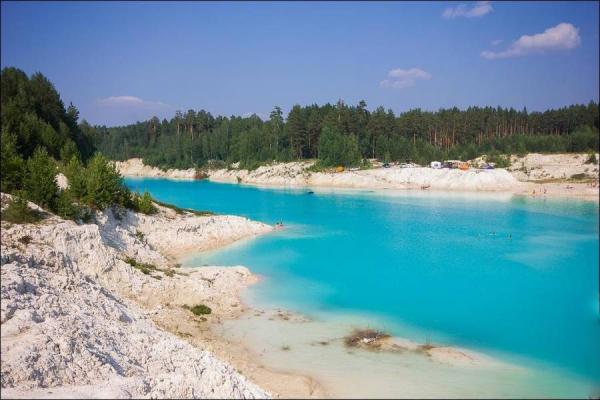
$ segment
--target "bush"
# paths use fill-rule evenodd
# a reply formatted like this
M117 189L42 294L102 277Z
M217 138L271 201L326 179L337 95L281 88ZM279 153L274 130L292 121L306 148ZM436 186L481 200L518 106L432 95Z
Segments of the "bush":
M54 212L61 217L66 219L70 219L74 220L79 218L80 212L80 208L74 201L72 194L67 190L60 192L58 196Z
M588 164L597 164L598 162L598 160L595 153L590 153L588 158L585 163Z
M39 221L44 218L41 212L32 209L27 206L27 202L24 198L15 196L10 203L6 209L2 211L1 215L1 219L5 221L18 224L27 223L34 223Z
M212 311L210 307L207 306L202 304L197 304L199 305L192 306L192 307L185 305L182 307L190 311L194 314L199 316L200 315L206 315L211 314Z
M158 209L154 205L151 197L148 192L144 192L144 194L140 197L139 195L135 195L137 204L137 211L149 215L157 213Z
M507 168L511 166L510 155L501 155L494 152L491 152L486 158L486 162L494 163L496 168Z

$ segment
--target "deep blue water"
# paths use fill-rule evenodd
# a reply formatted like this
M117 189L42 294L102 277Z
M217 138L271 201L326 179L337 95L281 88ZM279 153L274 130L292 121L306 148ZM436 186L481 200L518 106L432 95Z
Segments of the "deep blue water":
M194 258L194 264L244 265L268 278L257 290L261 299L307 313L312 311L373 313L388 319L392 332L408 325L425 334L433 341L504 353L550 365L600 384L600 324L598 289L599 240L598 205L591 202L504 197L500 194L481 196L406 192L390 196L383 192L324 191L308 194L308 189L266 189L201 181L183 181L127 178L126 183L135 190L148 190L157 199L184 207L244 216L271 224L282 219L286 226L284 230Z

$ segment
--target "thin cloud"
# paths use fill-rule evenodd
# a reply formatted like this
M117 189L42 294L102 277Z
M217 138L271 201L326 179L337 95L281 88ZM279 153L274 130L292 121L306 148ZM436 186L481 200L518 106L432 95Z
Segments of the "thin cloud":
M242 116L244 118L248 118L254 115L258 116L261 120L265 121L270 118L269 117L267 114L259 112L245 112L247 113L243 113Z
M478 1L471 7L467 4L462 3L454 7L450 7L446 8L442 14L443 17L447 19L453 19L458 17L473 18L481 17L493 11L493 8L490 1Z
M164 107L169 107L169 105L165 103L158 101L147 101L135 96L112 96L105 98L97 100L98 105L106 107L111 107L115 106L124 107L149 108Z
M502 39L499 39L491 41L491 45L494 46L496 46L502 43L503 41Z
M418 68L411 68L407 70L401 69L400 68L391 70L388 74L388 78L380 82L380 87L388 87L397 89L401 89L409 87L414 86L417 80L427 80L431 79L431 74Z
M514 42L506 50L497 52L488 50L481 53L482 57L490 60L524 56L530 54L551 52L552 51L569 50L577 47L581 44L581 40L578 29L570 23L561 23L553 27L547 29L542 33L531 35L524 35Z

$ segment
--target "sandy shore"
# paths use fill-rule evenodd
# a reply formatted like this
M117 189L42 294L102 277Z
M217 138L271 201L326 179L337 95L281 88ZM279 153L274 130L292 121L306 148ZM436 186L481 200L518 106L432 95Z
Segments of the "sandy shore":
M304 397L311 394L322 395L314 381L303 376L274 371L252 362L253 358L240 344L228 342L213 334L211 327L225 319L238 317L245 309L239 298L240 292L256 280L245 267L206 267L193 270L174 267L171 257L184 251L196 251L223 245L236 240L270 232L273 227L239 217L225 216L199 217L160 207L159 215L148 216L122 210L96 214L94 223L79 225L50 214L42 222L35 224L13 224L2 221L2 306L1 310L2 336L1 397L137 397L264 398L278 395ZM196 316L182 306L208 304L213 311L210 315ZM126 262L127 258L152 265L146 273ZM2 194L3 207L7 206L10 196Z
M477 192L501 192L527 196L552 198L559 197L598 201L599 196L598 179L598 164L588 164L588 154L555 154L545 155L532 153L520 158L513 155L511 168L505 169L486 170L472 169L467 171L443 169L419 168L402 168L398 166L336 173L330 172L314 172L308 171L315 161L280 163L260 167L252 171L240 169L220 169L207 171L208 179L215 182L247 184L261 186L284 187L313 187L371 189L456 191ZM120 172L126 176L160 177L193 179L192 170L175 170L163 171L154 167L145 166L140 158L116 163Z

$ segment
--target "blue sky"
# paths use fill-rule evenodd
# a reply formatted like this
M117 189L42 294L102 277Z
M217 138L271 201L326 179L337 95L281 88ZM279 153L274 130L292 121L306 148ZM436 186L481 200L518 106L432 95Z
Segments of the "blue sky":
M454 106L498 105L541 110L598 99L599 87L599 2L466 2L266 3L144 3L2 2L1 66L18 66L29 74L40 70L55 84L66 104L71 100L90 123L113 125L133 122L153 116L170 117L176 109L205 109L216 115L256 113L265 117L276 104L288 111L293 104L332 103L341 98L352 105L364 98L370 110L381 105L397 113L418 107L428 110Z

